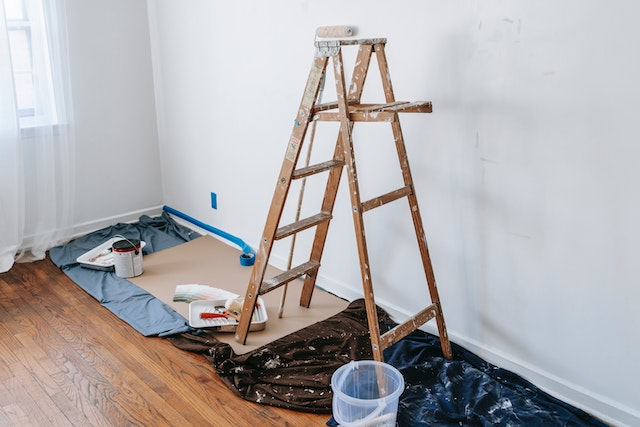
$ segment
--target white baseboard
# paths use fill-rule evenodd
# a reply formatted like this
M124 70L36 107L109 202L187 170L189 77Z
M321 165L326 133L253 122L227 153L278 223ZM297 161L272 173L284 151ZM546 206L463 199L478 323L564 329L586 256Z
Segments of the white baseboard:
M60 241L54 245L61 244L100 229L119 223L130 223L138 221L140 216L147 215L151 217L160 215L162 211L162 205L121 214L109 217L102 218L87 222L74 225L64 230L60 230L60 236L65 236L64 241ZM30 235L25 235L19 250L30 251L39 236L32 234Z
M71 229L71 235L73 239L100 229L119 223L131 223L139 220L140 216L145 215L152 217L159 216L162 212L162 205L158 206L152 207L99 219L75 225Z

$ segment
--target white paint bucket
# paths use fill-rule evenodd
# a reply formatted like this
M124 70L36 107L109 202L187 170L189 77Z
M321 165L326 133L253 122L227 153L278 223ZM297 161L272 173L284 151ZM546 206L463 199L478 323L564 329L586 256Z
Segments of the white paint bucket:
M114 261L115 272L118 277L129 278L141 275L143 271L142 262L142 256L141 241L134 239L128 239L124 238L117 241L112 244L112 250Z

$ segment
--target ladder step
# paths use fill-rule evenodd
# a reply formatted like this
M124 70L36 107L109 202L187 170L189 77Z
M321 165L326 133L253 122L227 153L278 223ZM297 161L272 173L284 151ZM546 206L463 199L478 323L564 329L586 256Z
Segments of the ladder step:
M331 213L324 212L320 212L320 213L285 226L278 228L274 236L274 239L277 240L284 238L299 232L306 229L317 225L323 222L329 221L332 217Z
M262 295L283 285L299 277L317 270L321 263L314 261L308 261L302 264L273 277L262 282L259 293Z
M415 315L405 322L396 326L382 335L380 336L382 349L388 348L389 347L412 332L418 329L419 327L437 316L439 310L437 304L433 303Z
M388 203L396 200L400 198L408 196L412 194L412 187L408 185L399 189L385 194L375 198L362 203L362 213L367 211L381 206Z
M311 175L323 172L331 169L335 167L341 167L344 165L344 161L334 160L330 160L328 161L295 170L293 174L293 179L299 179Z

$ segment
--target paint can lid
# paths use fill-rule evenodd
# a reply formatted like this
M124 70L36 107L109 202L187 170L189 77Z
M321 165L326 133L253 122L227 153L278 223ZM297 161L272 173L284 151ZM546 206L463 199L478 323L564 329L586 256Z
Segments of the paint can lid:
M132 250L139 249L140 247L140 240L134 239L122 239L124 240L119 240L113 243L112 246L113 251L120 252L128 252Z

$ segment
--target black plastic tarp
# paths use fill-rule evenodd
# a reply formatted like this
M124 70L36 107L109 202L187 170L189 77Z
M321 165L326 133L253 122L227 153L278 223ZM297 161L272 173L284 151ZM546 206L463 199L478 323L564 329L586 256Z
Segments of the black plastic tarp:
M384 351L385 361L398 369L404 377L406 388L400 398L397 421L400 426L606 426L581 410L552 397L518 375L490 364L452 342L453 360L448 360L443 357L438 337L422 331L416 331ZM220 378L240 397L253 402L296 410L331 414L332 393L330 385L331 376L336 369L352 360L372 359L364 300L355 300L343 311L327 319L309 326L252 351L238 356L228 344L217 341L214 333L203 331L197 334L182 334L170 338L176 346L185 350L202 353L210 360ZM380 322L390 321L388 315L378 307ZM380 323L383 331L391 327L392 323ZM337 425L331 418L327 425Z
M405 380L406 388L399 402L398 425L405 426L600 426L606 425L581 410L551 396L513 372L495 366L452 342L453 360L443 358L438 337L418 330L385 351L385 361L399 369Z

